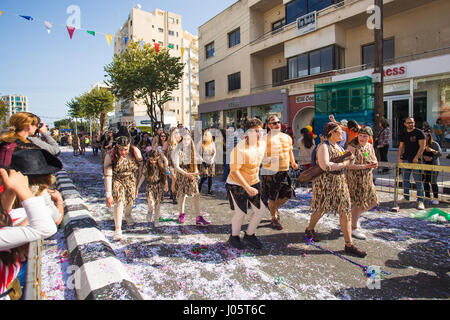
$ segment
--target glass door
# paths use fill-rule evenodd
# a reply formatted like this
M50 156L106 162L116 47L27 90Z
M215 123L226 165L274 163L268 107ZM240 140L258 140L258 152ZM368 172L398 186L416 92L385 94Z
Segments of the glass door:
M411 115L412 111L410 107L410 103L411 99L409 95L402 96L385 97L384 106L385 104L385 115L390 122L391 126L391 131L392 135L391 139L391 148L398 148L399 144L399 137L402 132L406 129L404 125L404 121L407 117Z

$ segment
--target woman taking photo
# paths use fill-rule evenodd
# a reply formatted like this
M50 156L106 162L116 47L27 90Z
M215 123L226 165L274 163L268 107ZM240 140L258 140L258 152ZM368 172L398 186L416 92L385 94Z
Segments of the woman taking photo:
M358 139L348 146L347 150L351 151L354 156L354 160L347 168L347 180L352 206L351 217L352 215L352 234L355 238L364 240L366 237L360 230L358 220L362 213L371 209L378 204L378 200L375 186L373 182L373 169L378 167L378 164L373 146L368 142L373 133L369 127L362 127L359 131L357 138Z
M351 164L350 160L346 160L341 163L336 163L330 162L330 159L341 156L344 152L338 144L342 139L342 130L340 125L334 122L330 122L324 125L324 134L327 140L320 144L317 148L317 163L325 172L313 180L311 207L312 213L309 225L305 231L305 237L316 242L320 241L314 230L317 223L324 214L332 212L339 214L341 228L344 235L345 243L345 252L352 253L359 257L365 257L366 253L353 244L351 232L351 201L345 175L345 169Z
M431 129L424 130L426 137L426 141L425 150L423 154L423 163L430 165L440 165L439 159L442 155L442 151L440 145L435 141L433 141ZM426 198L430 199L430 183L434 198L433 196L432 205L439 205L438 196L438 189L437 180L439 172L435 171L429 171L427 170L423 172L423 179L425 195Z

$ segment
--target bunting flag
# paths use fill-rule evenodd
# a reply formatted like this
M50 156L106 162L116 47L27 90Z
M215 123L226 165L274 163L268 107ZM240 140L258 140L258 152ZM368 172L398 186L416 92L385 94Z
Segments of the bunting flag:
M29 21L33 21L33 18L31 16L27 16L19 15L21 17Z
M105 36L108 43L108 47L109 46L111 45L112 35L106 34Z
M174 49L174 46L172 45L168 45L169 48Z
M159 43L154 43L154 45L156 53L158 53L160 45Z
M44 21L44 24L47 29L48 34L50 34L51 29L53 26L50 22L46 21Z
M3 12L1 10L0 12L0 16L1 16Z
M70 39L72 39L74 31L75 31L75 28L73 27L66 26L70 37Z
M185 48L183 47L181 47L181 55L184 56L184 54Z
M96 32L95 34L95 31L86 30L88 31L86 32L94 36L95 36Z
M129 40L126 36L124 40L125 40L125 44L127 47L128 40Z

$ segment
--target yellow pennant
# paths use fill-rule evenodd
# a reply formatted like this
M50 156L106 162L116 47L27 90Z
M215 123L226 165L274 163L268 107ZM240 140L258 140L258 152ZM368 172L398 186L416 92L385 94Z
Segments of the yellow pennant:
M0 12L0 16L1 16L3 12L1 10Z
M185 49L184 47L181 47L181 54L183 57Z
M112 38L112 35L106 34L105 36L109 46L110 46Z

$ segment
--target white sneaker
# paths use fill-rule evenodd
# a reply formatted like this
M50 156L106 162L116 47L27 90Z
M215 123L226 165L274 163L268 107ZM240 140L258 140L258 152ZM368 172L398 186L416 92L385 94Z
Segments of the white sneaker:
M408 202L411 200L404 198L406 197L402 197L398 202Z
M356 229L355 229L353 230L352 231L352 235L353 237L361 240L365 240L366 238L365 234L363 234L360 230Z
M122 237L122 230L116 230L114 233L113 240L116 241L120 241Z
M131 226L135 224L135 222L131 215L129 215L127 216L126 214L125 219L128 226Z
M420 210L425 210L425 207L423 202L418 202L418 206L417 209Z
M438 205L439 203L440 202L436 199L432 201L433 206L434 205Z

